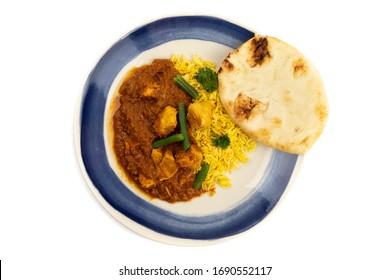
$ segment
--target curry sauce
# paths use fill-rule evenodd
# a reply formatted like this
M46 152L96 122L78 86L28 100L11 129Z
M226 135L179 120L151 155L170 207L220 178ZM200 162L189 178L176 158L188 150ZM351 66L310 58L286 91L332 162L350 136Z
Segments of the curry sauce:
M187 109L192 99L175 84L173 78L179 74L170 60L162 59L156 59L151 64L133 69L120 86L118 92L119 104L113 116L113 147L119 166L134 184L141 190L150 196L170 202L187 201L202 194L203 190L194 188L195 178L203 157L200 149L190 135L191 148L187 151L183 150L182 143L175 143L156 149L152 149L152 143L157 140L180 131L177 121L177 110L179 103L184 103ZM189 124L188 129L192 130Z

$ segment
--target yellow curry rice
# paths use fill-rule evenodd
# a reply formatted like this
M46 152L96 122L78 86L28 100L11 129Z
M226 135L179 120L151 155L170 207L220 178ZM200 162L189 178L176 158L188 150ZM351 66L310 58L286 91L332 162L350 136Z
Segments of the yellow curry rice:
M211 123L211 127L194 129L192 131L193 136L197 142L203 153L204 161L210 165L210 169L205 180L201 187L205 190L214 193L216 183L223 187L231 187L230 179L225 173L230 172L235 168L238 167L240 163L244 163L248 160L247 153L256 148L256 141L250 138L237 126L232 121L225 111L220 101L217 90L211 93L206 92L194 77L200 68L207 67L216 71L216 67L215 63L202 59L198 56L193 56L191 60L187 59L184 55L175 55L170 58L175 67L180 73L199 93L199 98L193 102L200 102L207 101L213 103L213 114ZM230 144L228 148L224 149L213 145L212 140L216 135L227 135L230 139Z

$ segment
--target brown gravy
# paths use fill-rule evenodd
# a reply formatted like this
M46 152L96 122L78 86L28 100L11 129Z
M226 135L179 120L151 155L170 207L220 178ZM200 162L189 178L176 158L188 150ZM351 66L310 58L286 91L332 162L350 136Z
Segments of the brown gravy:
M191 149L185 152L180 142L157 149L152 148L153 142L166 136L167 131L171 134L180 132L179 125L173 128L168 127L160 128L168 122L161 120L163 111L173 111L178 108L178 103L183 103L188 107L192 99L174 84L173 78L179 74L169 59L155 59L152 64L133 69L120 86L118 92L119 103L113 116L113 148L118 164L131 181L141 190L152 197L161 199L171 203L181 201L187 201L202 194L203 190L196 190L193 185L196 177L195 170L197 166L193 165L194 159L202 156L199 148L191 137L190 133ZM170 122L175 122L172 113L168 117Z

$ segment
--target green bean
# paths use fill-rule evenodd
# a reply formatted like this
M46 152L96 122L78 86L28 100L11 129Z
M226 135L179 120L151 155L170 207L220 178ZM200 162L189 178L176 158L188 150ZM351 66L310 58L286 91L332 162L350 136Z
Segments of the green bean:
M179 133L181 134L175 134L162 139L156 141L152 143L152 146L154 149L171 144L177 142L185 140L183 134Z
M189 149L190 147L190 143L188 131L187 127L186 112L185 104L184 103L180 103L178 108L179 110L179 122L181 134L183 134L184 138L183 143L183 148L185 151Z
M197 99L199 94L198 93L195 88L192 87L182 76L178 75L174 77L174 82L190 96L191 98L196 99Z
M198 173L195 180L194 185L195 188L198 189L200 188L202 184L205 179L210 168L210 165L205 163L203 163L201 169Z

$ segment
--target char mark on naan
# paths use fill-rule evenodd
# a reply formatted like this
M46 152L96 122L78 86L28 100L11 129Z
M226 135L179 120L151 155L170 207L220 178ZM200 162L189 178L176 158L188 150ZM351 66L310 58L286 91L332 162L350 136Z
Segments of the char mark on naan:
M252 54L252 56L250 62L251 67L255 67L256 65L260 65L264 62L269 58L271 58L271 56L268 49L268 41L267 37L254 37L249 47Z

